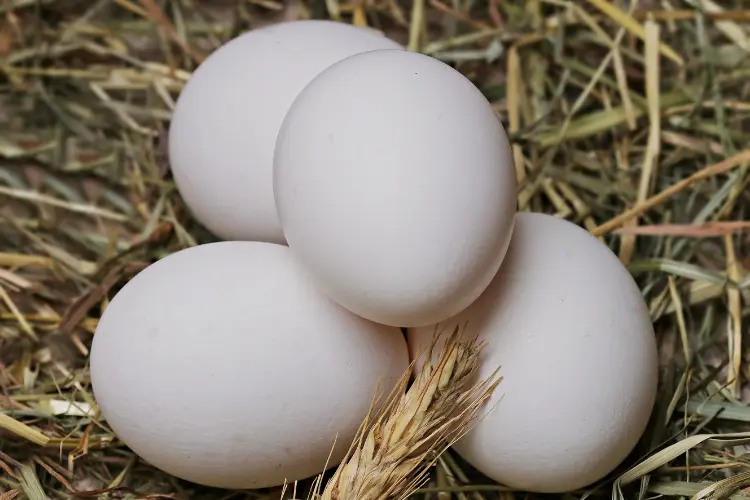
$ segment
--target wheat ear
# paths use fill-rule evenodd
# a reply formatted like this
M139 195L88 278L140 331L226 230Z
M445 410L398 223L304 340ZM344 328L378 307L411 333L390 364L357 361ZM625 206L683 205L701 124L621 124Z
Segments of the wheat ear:
M437 359L432 359L439 334L423 356L424 364L413 383L407 390L410 370L402 378L372 422L370 415L365 419L346 457L329 480L319 498L323 500L382 500L403 499L420 487L438 456L468 430L500 381L497 371L485 380L473 384L479 368L482 345L475 339L462 339L457 327L448 338Z

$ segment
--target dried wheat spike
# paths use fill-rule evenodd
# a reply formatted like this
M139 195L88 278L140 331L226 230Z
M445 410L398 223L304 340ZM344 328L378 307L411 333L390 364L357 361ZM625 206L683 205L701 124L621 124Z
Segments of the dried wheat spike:
M321 500L385 500L405 498L422 484L428 471L439 455L467 431L500 381L497 372L479 383L473 383L478 371L482 346L476 339L462 339L457 327L446 342L437 359L432 358L436 343L420 357L427 361L407 391L410 370L403 377L374 420L365 419L347 455L320 495Z

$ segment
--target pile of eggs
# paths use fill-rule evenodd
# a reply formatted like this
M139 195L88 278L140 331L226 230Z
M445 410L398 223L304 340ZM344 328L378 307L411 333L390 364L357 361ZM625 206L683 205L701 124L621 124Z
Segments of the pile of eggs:
M500 368L503 379L484 416L453 449L484 475L511 487L538 492L562 492L584 487L602 479L629 455L645 429L656 397L657 357L653 329L641 293L625 268L605 245L577 225L548 215L516 212L516 178L508 137L487 99L464 75L438 60L409 50L368 29L327 21L294 21L252 30L218 49L195 71L179 97L169 132L169 155L176 186L195 218L224 241L192 247L163 258L139 273L118 292L102 315L91 349L91 380L102 414L117 436L142 458L172 475L200 484L235 489L270 487L312 476L340 462L377 393L386 395L407 369L412 356L430 344L436 331L465 325L464 335L478 335L488 343L482 357L482 377Z

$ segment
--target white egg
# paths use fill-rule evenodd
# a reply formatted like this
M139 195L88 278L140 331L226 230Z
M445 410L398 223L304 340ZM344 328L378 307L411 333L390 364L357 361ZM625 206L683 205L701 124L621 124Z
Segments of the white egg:
M312 20L281 23L253 30L230 41L211 54L196 70L179 96L169 131L169 156L174 179L181 195L196 219L216 235L226 240L247 240L285 243L275 210L272 187L273 152L277 133L286 112L296 96L313 77L332 64L354 54L376 49L398 49L400 45L371 30L331 21Z
M499 482L515 488L544 493L564 492L584 487L606 476L633 450L647 425L655 400L658 372L655 336L646 305L636 283L615 255L591 234L571 223L548 215L525 213L518 214L513 236L506 258L492 284L471 307L437 328L465 326L465 335L477 335L487 342L480 375L486 377L499 367L503 378L488 405L486 415L455 447L458 453L481 472ZM409 330L408 337L412 356L430 345L436 327Z
M285 246L258 242L219 242L179 251L147 267L121 289L106 309L97 328L91 350L91 377L95 396L105 418L118 437L146 461L175 476L204 485L228 488L261 488L305 478L323 471L335 440L337 446L328 465L335 465L341 460L377 392L387 394L408 367L408 351L401 331L356 317L316 291L302 273Z
M509 242L516 205L516 179L507 135L488 101L466 77L442 62L422 54L396 50L379 50L352 56L323 71L300 94L288 112L278 136L274 164L274 191L278 212L288 244L310 272L321 290L346 308L370 320L396 326L418 326L441 321L463 310L486 288L499 267Z

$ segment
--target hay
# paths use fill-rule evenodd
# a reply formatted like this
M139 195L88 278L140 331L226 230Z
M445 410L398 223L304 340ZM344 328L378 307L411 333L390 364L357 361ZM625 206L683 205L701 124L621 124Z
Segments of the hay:
M600 484L565 498L600 497L648 498L654 496L743 498L750 481L746 448L750 419L746 333L750 311L750 242L748 238L750 113L750 9L743 0L643 0L636 2L541 0L384 0L285 2L275 0L207 1L189 0L7 0L0 3L0 457L0 498L63 498L101 494L134 498L279 498L279 490L235 493L199 487L170 477L135 458L97 418L86 361L98 313L123 282L148 263L181 248L213 239L190 219L168 174L164 135L176 96L196 65L220 43L250 27L300 17L327 17L376 27L398 41L450 63L469 76L493 103L511 135L520 183L518 196L521 209L557 214L592 230L620 256L639 281L655 322L661 353L661 384L652 424L628 463ZM526 498L477 475L451 452L442 455L416 497L445 499Z

